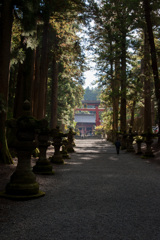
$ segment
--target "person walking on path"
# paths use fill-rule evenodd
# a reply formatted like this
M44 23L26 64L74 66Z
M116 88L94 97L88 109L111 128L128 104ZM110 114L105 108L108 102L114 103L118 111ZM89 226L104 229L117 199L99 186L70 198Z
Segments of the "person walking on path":
M117 154L119 154L119 152L121 144L118 138L115 143Z

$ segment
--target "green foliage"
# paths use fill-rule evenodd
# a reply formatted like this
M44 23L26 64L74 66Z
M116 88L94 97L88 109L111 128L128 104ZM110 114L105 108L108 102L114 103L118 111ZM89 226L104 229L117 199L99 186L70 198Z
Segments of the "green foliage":
M104 133L104 128L101 124L100 126L96 126L95 129L95 135L99 135L99 136Z
M84 96L84 100L95 101L100 99L100 95L101 91L99 88L89 88L88 86L85 90Z
M144 28L144 11L142 1L136 0L131 1L123 0L117 1L113 0L109 1L102 0L100 4L96 1L88 1L91 5L93 16L94 14L94 24L90 25L89 30L91 43L90 48L94 53L94 57L93 61L95 61L96 65L98 80L98 86L102 89L101 102L107 106L107 112L103 118L103 123L108 130L112 128L113 121L114 101L116 97L119 102L119 109L121 106L121 100L126 91L125 101L126 99L126 110L127 112L126 119L131 119L131 111L135 105L134 117L139 116L140 108L144 106L144 100L143 83L141 75L141 65L143 57L143 41L142 32ZM159 23L159 15L157 12L157 1L151 1L152 10L152 19L154 22L154 27ZM124 78L122 51L125 44L126 56L125 55L126 64L126 87L120 86ZM152 98L155 99L155 94L152 90ZM158 29L154 28L154 33L156 33ZM122 38L126 34L126 41Z
M35 158L39 157L40 151L37 147L35 150L34 148L34 151L32 153L33 157Z

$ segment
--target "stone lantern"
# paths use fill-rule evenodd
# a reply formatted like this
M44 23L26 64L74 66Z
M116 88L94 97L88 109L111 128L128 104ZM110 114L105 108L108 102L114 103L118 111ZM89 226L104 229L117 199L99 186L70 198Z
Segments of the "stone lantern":
M145 134L146 140L145 139L146 146L146 150L143 156L147 158L154 157L153 150L152 152L152 147L151 147L153 142L152 138L154 135L150 132L149 128L147 134Z
M53 138L53 145L55 150L54 154L51 158L51 162L53 163L60 164L64 164L64 161L62 155L60 151L60 147L62 146L62 138L67 136L67 134L62 133L57 125L56 129L52 129L51 134Z
M45 119L43 119L39 121L39 125L38 129L39 131L37 141L38 139L38 147L40 151L39 159L38 160L33 168L33 172L39 174L49 175L54 174L54 171L52 170L52 166L49 160L47 159L46 158L46 152L48 147L50 146L49 139L50 132L48 128L48 121Z
M16 149L18 158L18 163L15 171L10 178L10 180L8 184L7 184L4 192L0 194L2 196L7 198L16 199L30 199L40 197L45 195L45 193L39 190L39 185L36 181L36 179L35 175L32 171L31 164L31 155L34 149L36 148L37 144L35 140L35 135L37 126L37 122L31 115L30 108L30 104L28 100L27 99L24 103L23 108L23 115L19 118L17 120L13 119L11 121L8 121L8 127L12 127L15 129L13 129L16 134L14 142L12 143L14 148Z
M126 149L127 143L127 138L128 134L127 136L126 132L125 130L122 134L121 143L121 148L122 150Z
M144 138L141 134L137 134L137 136L135 138L137 146L137 150L136 154L139 155L143 154L142 153L141 146L144 140Z
M68 134L68 140L67 151L70 153L74 152L73 146L75 146L74 139L75 132L73 132L72 128L70 128Z
M67 139L63 139L62 144L62 149L61 154L62 152L62 157L65 159L70 159L70 157L68 153L67 148L68 140Z
M135 151L133 145L134 138L133 138L135 134L132 133L132 127L129 128L129 133L127 139L127 152L134 152Z

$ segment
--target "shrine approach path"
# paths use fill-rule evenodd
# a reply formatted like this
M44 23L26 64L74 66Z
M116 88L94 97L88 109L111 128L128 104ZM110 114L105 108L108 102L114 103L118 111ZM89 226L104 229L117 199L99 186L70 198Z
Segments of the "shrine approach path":
M66 240L160 240L160 166L149 161L141 158L134 153L128 153L123 150L117 156L115 147L112 143L108 142L104 139L78 139L76 142L75 153L71 153L71 159L66 160L64 165L52 165L56 175L50 176L44 176L37 175L37 181L40 185L40 189L47 194L43 197L28 201L21 201L17 202L6 199L0 199L0 239L3 240ZM52 148L47 152L51 155Z

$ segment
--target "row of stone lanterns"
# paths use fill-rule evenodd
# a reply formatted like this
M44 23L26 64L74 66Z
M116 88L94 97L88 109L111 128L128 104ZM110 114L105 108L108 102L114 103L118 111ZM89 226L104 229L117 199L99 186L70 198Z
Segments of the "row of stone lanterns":
M133 133L132 130L132 128L130 128L128 134L126 133L120 133L114 134L114 132L112 131L109 132L109 138L106 138L110 141L114 142L115 138L120 138L121 140L121 148L122 150L126 149L127 152L133 152L135 151L133 145L133 141L136 140L137 148L137 153L135 154L142 154L141 145L144 142L146 145L146 149L143 155L143 157L154 157L154 155L152 149L153 138L159 136L156 134L150 133L149 129L148 132L144 134L145 133L141 134Z
M47 120L43 119L39 121L35 119L31 116L31 109L29 101L25 100L23 108L23 116L16 120L14 119L7 121L7 126L16 134L12 140L11 146L16 150L18 159L18 163L15 171L12 175L9 182L6 186L5 190L0 193L0 196L8 198L22 200L35 198L40 197L45 195L45 193L39 189L39 185L36 181L36 177L34 173L43 174L54 174L52 167L51 162L60 164L64 163L60 149L63 143L62 138L68 136L69 141L67 141L69 146L71 145L73 146L75 144L70 142L70 135L73 134L71 128L68 134L69 135L61 133L58 127L54 130L50 131L48 127L48 123ZM46 153L47 149L50 144L49 139L50 135L53 139L53 143L55 151L50 163L50 161L46 159ZM31 157L33 150L38 147L40 151L40 155L38 160L32 171L31 162Z

